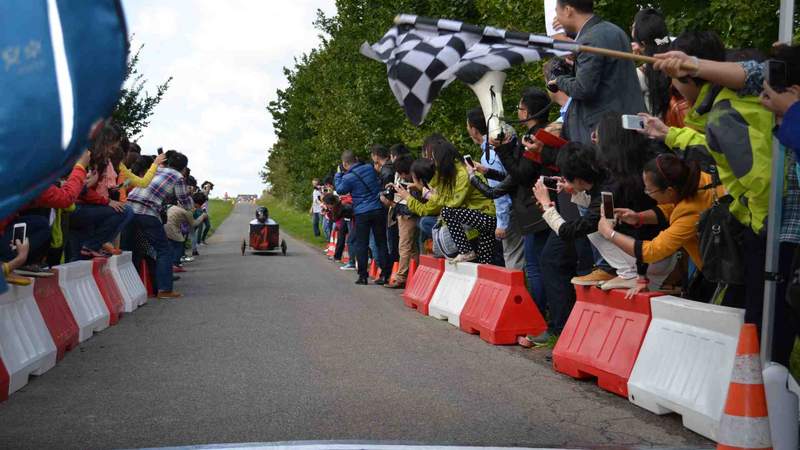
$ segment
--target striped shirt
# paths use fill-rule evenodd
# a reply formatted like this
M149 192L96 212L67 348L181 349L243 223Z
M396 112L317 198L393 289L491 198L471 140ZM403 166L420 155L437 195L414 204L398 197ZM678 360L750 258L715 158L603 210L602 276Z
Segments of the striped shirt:
M131 207L134 213L159 217L162 204L167 195L173 192L177 199L179 205L188 210L193 208L192 199L188 196L186 186L182 175L177 171L173 169L164 167L159 167L155 176L150 184L144 188L136 188L128 194L127 202Z

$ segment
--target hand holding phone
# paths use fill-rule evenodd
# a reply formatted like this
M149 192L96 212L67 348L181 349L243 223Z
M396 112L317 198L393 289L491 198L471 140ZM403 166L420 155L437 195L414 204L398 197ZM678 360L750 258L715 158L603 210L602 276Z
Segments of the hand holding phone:
M470 155L464 155L463 158L464 162L472 168L474 169L475 167L475 165Z
M601 194L603 210L603 214L604 218L610 220L614 220L614 209L613 194L610 192L602 192Z
M645 130L645 122L643 117L636 115L622 115L622 127L627 130Z
M25 242L27 238L27 223L18 223L13 226L12 245L11 243L12 249L17 250L17 242Z

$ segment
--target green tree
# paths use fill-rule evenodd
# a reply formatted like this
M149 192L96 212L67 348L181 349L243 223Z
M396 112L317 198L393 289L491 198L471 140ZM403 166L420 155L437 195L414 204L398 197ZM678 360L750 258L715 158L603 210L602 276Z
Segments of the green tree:
M120 93L120 97L112 113L113 118L126 132L132 142L139 138L142 132L149 124L149 119L167 91L172 80L171 76L164 82L156 86L156 91L152 95L145 90L147 81L137 67L144 44L142 44L130 58L127 65L125 81Z

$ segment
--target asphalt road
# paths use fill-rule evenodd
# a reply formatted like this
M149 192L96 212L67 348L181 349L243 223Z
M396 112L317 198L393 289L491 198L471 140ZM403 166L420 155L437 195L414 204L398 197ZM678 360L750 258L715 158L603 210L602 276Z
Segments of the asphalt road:
M681 427L678 416L658 417L629 404L626 400L598 389L592 382L579 382L553 372L546 351L492 346L441 321L425 317L405 307L397 292L374 286L354 286L354 272L341 272L316 250L288 237L289 256L240 255L239 247L254 207L240 204L176 285L186 296L178 301L154 300L69 353L62 362L0 405L0 448L126 448L227 443L326 440L388 441L439 444L518 446L612 446L711 447L711 443Z

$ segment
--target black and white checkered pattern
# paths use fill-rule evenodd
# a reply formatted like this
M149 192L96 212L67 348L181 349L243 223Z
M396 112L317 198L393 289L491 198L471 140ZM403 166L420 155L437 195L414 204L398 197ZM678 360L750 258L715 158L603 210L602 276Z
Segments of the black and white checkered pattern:
M512 66L538 60L544 55L562 55L568 52L557 49L554 41L548 37L519 33L488 27L482 28L460 22L442 19L433 19L403 14L396 19L397 25L391 28L378 43L371 45L364 43L361 48L361 54L386 64L390 87L409 119L416 125L422 125L432 103L442 90L456 78L468 84L476 83L487 71L504 71Z

